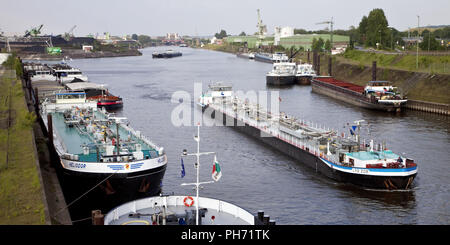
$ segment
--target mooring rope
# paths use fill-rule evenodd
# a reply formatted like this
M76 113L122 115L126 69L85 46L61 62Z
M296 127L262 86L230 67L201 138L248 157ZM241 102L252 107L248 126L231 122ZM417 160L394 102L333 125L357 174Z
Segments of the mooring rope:
M120 170L116 170L115 172L111 174L100 182L86 192L84 193L80 196L64 207L57 212L51 217L55 219L56 219L56 216L62 211L68 208L69 207L84 196L86 195L97 187L101 184L107 180L119 171Z

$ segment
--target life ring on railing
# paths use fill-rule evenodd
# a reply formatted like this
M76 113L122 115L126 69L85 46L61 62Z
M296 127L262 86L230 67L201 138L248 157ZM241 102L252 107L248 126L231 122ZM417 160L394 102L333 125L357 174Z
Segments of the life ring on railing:
M183 201L184 205L187 207L191 207L194 203L194 201L192 197L190 196L186 196ZM189 200L191 201L188 201Z

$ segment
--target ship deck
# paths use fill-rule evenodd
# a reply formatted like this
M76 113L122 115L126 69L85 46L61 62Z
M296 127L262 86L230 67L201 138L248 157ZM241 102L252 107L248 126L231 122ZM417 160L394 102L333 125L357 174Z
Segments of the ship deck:
M63 141L62 143L67 153L77 155L79 156L79 161L88 162L97 162L97 153L95 149L96 142L92 134L83 133L77 126L68 127L65 122L63 112L53 112L52 115L53 126L59 137ZM142 148L141 148L144 155L144 159L158 157L158 152L143 140L138 138L123 127L119 126L119 131L120 141L122 145L131 142L140 144ZM102 119L106 120L105 116L99 112L95 112L95 119ZM83 154L83 148L84 145L90 146L89 154ZM114 122L108 127L112 132L116 133L116 125ZM105 152L101 150L103 147L99 147L99 153L104 154Z
M347 82L335 79L336 78L330 77L318 77L314 79L316 80L339 87L348 89L358 93L363 93L364 91L364 87L362 86Z

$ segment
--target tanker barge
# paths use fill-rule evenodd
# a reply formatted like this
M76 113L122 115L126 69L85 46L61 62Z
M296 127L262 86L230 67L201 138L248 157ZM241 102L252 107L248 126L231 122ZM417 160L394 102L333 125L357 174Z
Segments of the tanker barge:
M209 91L205 93L198 99L197 104L202 107L203 113L209 113L218 120L222 119L223 125L230 126L263 142L286 154L318 172L338 182L349 183L365 188L386 189L407 189L411 187L418 170L417 164L411 159L397 155L383 146L371 140L369 144L362 143L359 136L359 132L362 121L357 121L352 128L352 137L346 137L333 130L317 127L313 123L297 119L284 113L274 114L256 105L240 99L234 96L230 86L216 84L210 86Z
M91 189L87 199L83 199L84 203L89 201L106 209L111 208L121 202L129 201L139 198L158 195L161 191L161 185L167 164L167 158L163 147L158 146L152 142L140 132L131 128L126 118L115 116L104 109L98 109L96 101L87 100L85 92L65 91L56 91L53 98L48 96L40 105L40 114L43 122L48 131L49 137L59 157L58 166L64 177L64 182L68 183L65 195L69 195L70 199L81 196Z
M388 111L390 112L394 111L399 112L406 104L407 100L401 97L401 95L396 92L396 88L386 81L370 81L365 87L343 81L338 80L332 77L316 77L311 80L312 91L321 94L358 106L368 109Z

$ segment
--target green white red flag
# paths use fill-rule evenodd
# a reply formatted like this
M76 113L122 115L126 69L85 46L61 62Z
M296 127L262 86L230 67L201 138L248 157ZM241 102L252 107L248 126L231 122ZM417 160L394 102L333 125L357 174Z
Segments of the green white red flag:
M222 174L221 169L219 163L216 158L216 156L214 156L214 160L212 173L212 177L214 181L218 181L221 178Z

